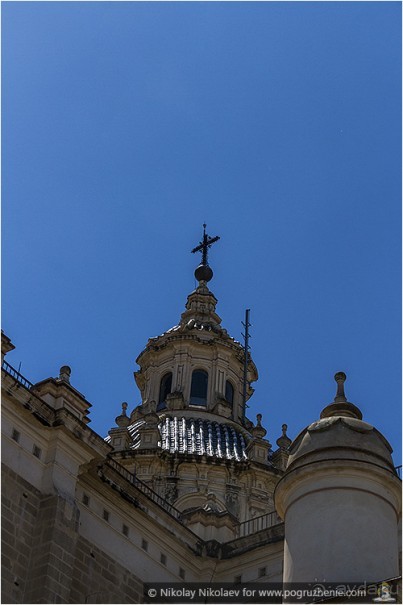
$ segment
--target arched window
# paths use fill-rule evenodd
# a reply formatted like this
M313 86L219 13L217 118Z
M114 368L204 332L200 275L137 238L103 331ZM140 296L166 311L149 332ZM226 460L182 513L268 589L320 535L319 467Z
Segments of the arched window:
M164 375L161 380L160 384L160 388L158 404L157 409L161 409L161 408L165 407L167 395L171 392L172 384L172 373L170 372Z
M232 404L233 404L234 394L234 388L232 384L229 380L226 381L225 390L225 397L226 401Z
M207 405L207 397L208 375L206 371L202 370L194 370L192 376L191 388L190 399L190 404L197 405Z

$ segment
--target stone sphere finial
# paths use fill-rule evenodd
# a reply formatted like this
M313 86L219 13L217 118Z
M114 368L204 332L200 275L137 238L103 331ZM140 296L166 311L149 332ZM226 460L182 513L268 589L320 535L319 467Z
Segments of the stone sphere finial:
M263 414L259 413L256 415L257 421L257 426L261 426L262 415Z
M59 371L59 377L60 379L66 381L64 382L70 383L71 369L69 366L65 365L61 367Z
M344 372L340 371L338 372L336 372L336 374L334 376L335 381L338 382L340 381L345 382L346 378L346 374Z
M212 279L213 275L213 272L209 265L200 264L196 269L194 273L195 277L198 281L203 281L208 282Z

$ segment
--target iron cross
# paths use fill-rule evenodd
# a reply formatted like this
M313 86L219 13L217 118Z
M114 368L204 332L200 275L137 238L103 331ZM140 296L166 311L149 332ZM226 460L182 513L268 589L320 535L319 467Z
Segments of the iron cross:
M202 250L202 264L206 266L208 265L207 259L208 253L208 248L214 243L221 238L218 236L212 238L206 234L206 224L203 224L203 239L198 246L191 250L192 254Z

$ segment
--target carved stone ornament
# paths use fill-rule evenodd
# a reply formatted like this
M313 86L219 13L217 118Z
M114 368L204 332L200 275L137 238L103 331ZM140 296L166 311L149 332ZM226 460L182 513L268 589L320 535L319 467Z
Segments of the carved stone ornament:
M152 400L145 400L142 405L142 412L145 414L151 414L156 413L157 407L156 401Z
M166 486L165 494L165 498L171 505L177 498L177 488L175 483L169 482Z
M184 399L182 392L178 391L174 391L174 392L168 394L166 398L166 404L168 409L171 410L178 410L183 409L185 408L185 404Z
M232 490L227 492L225 496L225 501L226 507L231 514L238 518L239 517L240 509L239 496L237 492Z

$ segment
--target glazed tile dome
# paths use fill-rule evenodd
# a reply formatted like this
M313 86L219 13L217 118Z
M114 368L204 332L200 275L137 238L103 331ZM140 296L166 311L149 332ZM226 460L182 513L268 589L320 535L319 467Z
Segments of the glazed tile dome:
M161 418L158 426L161 437L159 447L170 453L200 455L205 455L212 458L239 461L243 461L249 459L246 452L247 444L247 437L228 423L220 423L206 419L165 416ZM145 425L145 420L139 420L127 426L132 440L131 449L137 449L140 444L140 429Z

